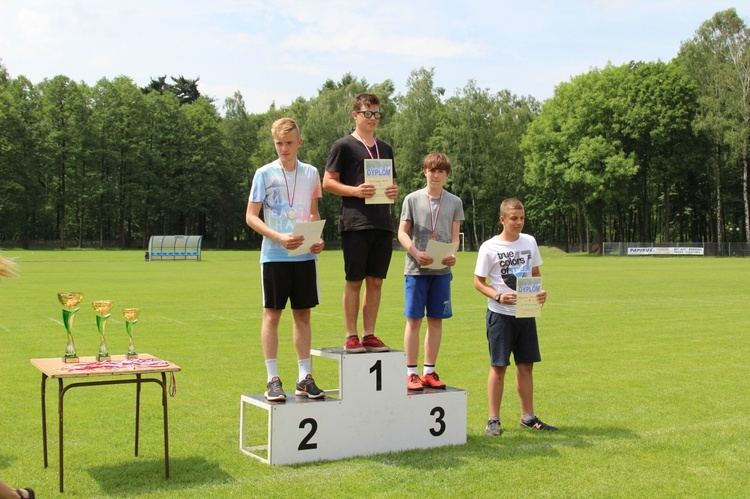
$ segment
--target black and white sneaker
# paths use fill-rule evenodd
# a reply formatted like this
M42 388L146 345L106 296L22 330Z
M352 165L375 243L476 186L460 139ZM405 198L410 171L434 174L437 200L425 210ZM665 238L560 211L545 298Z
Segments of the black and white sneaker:
M520 427L527 429L533 429L547 431L557 431L558 429L557 427L547 424L543 422L537 417L525 423L522 419L520 422Z
M264 394L265 398L269 401L286 401L286 395L282 387L282 383L279 377L274 377L271 381L267 383L267 389Z
M325 392L317 387L313 378L311 374L308 374L304 379L296 384L296 388L295 395L300 396L306 396L312 399L325 398Z

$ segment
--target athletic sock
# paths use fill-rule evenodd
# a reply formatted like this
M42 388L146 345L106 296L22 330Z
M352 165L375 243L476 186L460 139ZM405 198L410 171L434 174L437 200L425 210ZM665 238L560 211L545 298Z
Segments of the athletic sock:
M424 376L428 374L432 373L435 371L434 367L436 366L432 365L424 364L423 375Z
M411 375L412 374L418 374L418 366L414 365L413 366L409 365L407 365L407 376Z
M265 363L267 371L267 382L270 382L274 377L278 377L277 359L267 359Z
M527 423L535 419L536 417L534 413L530 413L532 414L523 414L522 417L522 421L525 423Z
M298 365L299 377L298 381L304 380L308 374L311 374L311 358L305 358L307 359L298 360Z

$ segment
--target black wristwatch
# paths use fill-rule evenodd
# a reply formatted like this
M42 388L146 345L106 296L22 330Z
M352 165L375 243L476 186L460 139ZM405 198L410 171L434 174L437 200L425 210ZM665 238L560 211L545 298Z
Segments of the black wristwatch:
M494 300L499 303L501 299L501 295L503 294L499 293L495 295Z

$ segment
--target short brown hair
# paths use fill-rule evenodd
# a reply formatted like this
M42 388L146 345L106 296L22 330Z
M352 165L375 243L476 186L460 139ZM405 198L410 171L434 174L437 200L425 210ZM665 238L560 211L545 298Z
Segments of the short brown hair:
M354 96L353 107L352 111L358 111L371 106L380 106L380 101L378 97L374 94L368 93L361 93Z
M513 209L524 209L524 206L520 200L516 198L507 198L501 203L500 208L500 216L506 216L508 212Z
M286 135L292 131L297 129L298 135L301 135L299 128L295 121L293 119L286 117L275 120L271 128L271 132L274 138L280 138Z
M435 169L441 170L445 170L449 175L451 172L451 164L449 158L445 154L437 152L433 152L424 157L423 164L423 171L429 171Z

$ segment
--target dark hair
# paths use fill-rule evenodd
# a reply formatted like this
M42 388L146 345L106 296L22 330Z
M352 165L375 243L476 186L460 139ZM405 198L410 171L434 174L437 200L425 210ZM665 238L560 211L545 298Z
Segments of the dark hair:
M353 107L353 111L358 111L371 106L379 106L380 102L379 98L375 94L367 93L361 93L354 96Z

